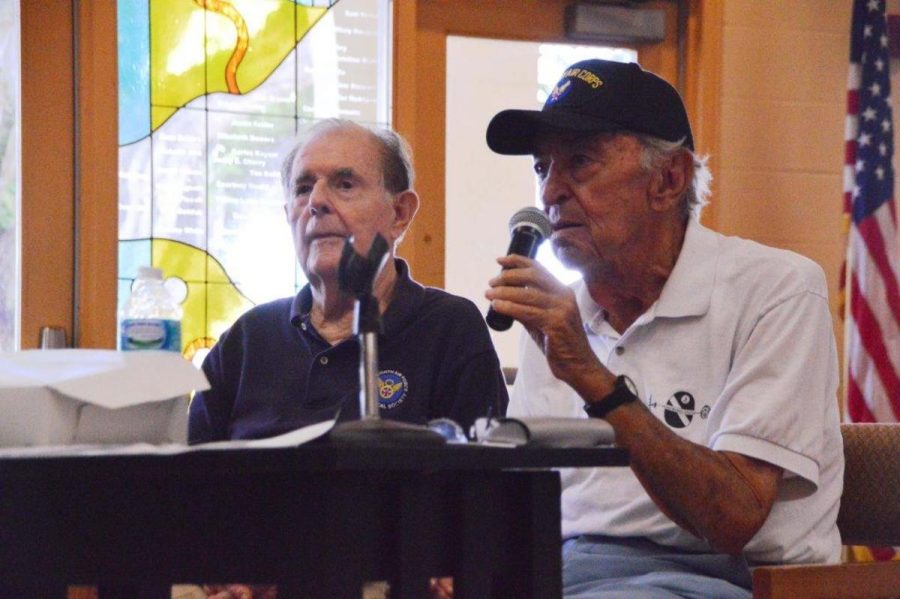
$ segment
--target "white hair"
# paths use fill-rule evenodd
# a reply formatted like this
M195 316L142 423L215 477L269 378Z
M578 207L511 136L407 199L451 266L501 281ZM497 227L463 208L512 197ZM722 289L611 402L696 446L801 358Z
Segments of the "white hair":
M415 176L409 144L398 133L386 128L365 126L350 120L335 118L328 118L317 122L304 130L284 159L282 165L281 174L282 186L289 200L292 194L290 178L295 158L305 145L319 135L336 131L358 131L369 135L376 142L381 160L382 183L388 192L394 195L413 188Z
M642 166L647 171L658 169L675 154L682 151L689 152L693 160L694 169L693 178L689 183L683 198L683 209L685 218L693 217L699 220L702 209L708 202L712 178L712 174L708 166L708 156L701 156L683 145L684 139L675 142L664 140L653 136L637 133L633 133L634 137L638 139L643 149L641 160Z

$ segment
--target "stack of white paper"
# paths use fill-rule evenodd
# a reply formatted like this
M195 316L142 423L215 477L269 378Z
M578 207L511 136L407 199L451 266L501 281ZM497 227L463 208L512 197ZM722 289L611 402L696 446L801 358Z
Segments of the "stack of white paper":
M156 351L124 352L105 350L61 349L0 353L0 447L95 443L182 443L186 441L188 396L190 392L210 388L202 372L176 353Z

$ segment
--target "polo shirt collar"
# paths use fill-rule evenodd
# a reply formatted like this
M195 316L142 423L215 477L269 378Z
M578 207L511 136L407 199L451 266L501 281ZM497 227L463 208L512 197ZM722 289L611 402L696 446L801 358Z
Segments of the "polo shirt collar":
M714 286L718 257L719 235L703 226L695 218L690 218L686 230L683 244L674 268L664 286L660 296L655 305L655 317L678 317L702 315L708 311Z
M425 297L425 288L410 277L408 264L402 259L396 257L394 261L398 275L392 299L382 318L385 337L390 337L408 326L413 321L419 312Z
M709 308L715 277L718 253L718 234L704 227L696 219L691 218L686 229L684 241L674 268L658 299L638 321L660 317L679 317L705 314ZM593 300L583 280L579 280L573 286L582 321L587 331L599 332L603 330L605 320L602 307Z
M424 299L425 288L410 278L408 264L402 258L394 258L394 264L398 275L395 285L393 298L382 318L385 337L389 337L406 326L418 311ZM312 305L312 292L308 282L293 299L290 314L290 321L293 326L300 327L304 322L310 330L310 312Z

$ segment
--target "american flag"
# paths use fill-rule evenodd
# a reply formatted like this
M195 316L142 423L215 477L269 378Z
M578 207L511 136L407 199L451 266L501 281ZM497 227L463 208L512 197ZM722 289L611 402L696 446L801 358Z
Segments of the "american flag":
M846 147L844 209L849 225L847 256L842 284L848 307L846 311L847 412L851 420L857 422L890 422L900 420L900 292L898 288L899 261L892 158L894 146L889 71L889 43L884 0L855 0L853 9L846 131Z

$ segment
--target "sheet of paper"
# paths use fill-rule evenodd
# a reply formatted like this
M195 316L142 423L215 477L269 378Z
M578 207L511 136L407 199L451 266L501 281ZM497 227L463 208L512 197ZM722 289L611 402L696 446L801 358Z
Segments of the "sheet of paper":
M192 446L189 450L206 450L227 449L246 448L250 449L257 448L273 448L298 446L323 436L334 427L336 420L332 419L304 427L275 437L253 440L242 440L215 442Z
M335 426L335 420L329 420L295 430L272 438L253 440L224 441L190 446L182 444L169 444L157 445L145 443L138 443L123 445L66 445L31 447L20 447L0 448L0 458L14 458L79 457L86 456L171 455L193 452L241 449L248 450L298 446L323 436Z

